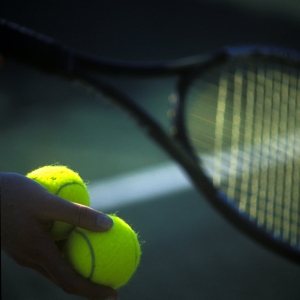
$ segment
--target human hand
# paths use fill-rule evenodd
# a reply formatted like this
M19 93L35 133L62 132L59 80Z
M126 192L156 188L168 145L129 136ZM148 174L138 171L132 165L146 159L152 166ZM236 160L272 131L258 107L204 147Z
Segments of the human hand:
M107 216L88 207L67 201L50 193L38 183L22 175L14 173L1 173L1 248L20 265L31 268L35 270L57 285L67 293L84 297L88 299L117 299L118 295L116 291L108 287L95 284L89 281L76 273L64 260L56 244L50 236L49 228L54 220L58 220L93 231L105 231L114 225L112 220Z

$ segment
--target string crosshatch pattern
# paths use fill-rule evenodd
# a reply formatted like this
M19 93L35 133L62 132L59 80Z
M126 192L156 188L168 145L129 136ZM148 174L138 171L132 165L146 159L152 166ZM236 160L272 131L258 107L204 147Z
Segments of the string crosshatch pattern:
M300 243L300 209L299 205L300 191L300 80L299 68L292 66L284 66L274 61L267 62L263 59L254 58L245 60L235 59L192 80L191 85L185 95L185 116L187 132L187 138L199 157L208 176L212 178L214 184L230 198L239 211L247 214L251 220L275 237L281 239L292 246L299 247Z
M174 61L142 63L109 60L77 51L55 40L0 18L0 52L5 59L11 59L43 72L63 77L71 81L78 80L124 110L143 128L145 133L179 164L188 176L197 190L204 195L208 202L230 222L260 244L294 262L300 264L300 54L294 51L275 47L254 46L240 47L226 47L208 54ZM105 78L113 79L115 76L153 78L172 75L178 78L174 94L170 97L171 107L168 114L171 119L170 134L139 104L139 100L134 100Z

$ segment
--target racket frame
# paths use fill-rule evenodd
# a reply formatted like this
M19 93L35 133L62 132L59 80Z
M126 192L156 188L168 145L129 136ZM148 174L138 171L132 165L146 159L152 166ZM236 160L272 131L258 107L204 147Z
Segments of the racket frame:
M104 59L76 51L55 40L0 18L0 52L4 57L11 58L19 62L47 73L51 73L65 77L69 79L82 81L107 97L119 107L126 111L154 141L178 163L188 175L197 190L230 222L260 244L294 262L300 264L300 253L299 249L294 248L271 235L251 221L246 213L240 212L230 200L215 187L199 166L198 158L193 153L192 148L189 144L185 133L184 122L184 100L187 87L197 73L203 72L219 63L224 63L229 57L244 55L271 55L284 58L288 62L300 62L300 54L284 49L265 46L255 46L224 48L205 56L199 56L167 62L141 63L126 63L118 61ZM177 75L179 79L177 86L178 101L175 102L175 115L173 123L176 128L171 135L167 134L160 124L151 116L136 102L122 92L98 77L97 74L116 76L122 75L127 76L140 76L149 77Z

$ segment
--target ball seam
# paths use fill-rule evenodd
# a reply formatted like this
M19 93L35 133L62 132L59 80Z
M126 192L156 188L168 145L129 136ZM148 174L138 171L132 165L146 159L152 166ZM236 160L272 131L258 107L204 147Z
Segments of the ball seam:
M60 186L58 190L56 191L55 195L58 195L62 189L66 187L66 186L73 185L80 185L78 186L83 187L81 183L75 182L69 182L67 183L63 184L65 185Z
M90 241L85 234L77 229L73 230L82 237L86 242L89 248L91 256L92 262L91 270L89 276L87 277L90 281L91 280L94 274L95 266L95 255L92 245Z
M69 182L59 187L59 189L53 194L58 196L60 192L64 187L72 185L78 185L83 188L84 188L81 183L77 182ZM54 222L52 222L48 229L50 231L51 231L54 225Z

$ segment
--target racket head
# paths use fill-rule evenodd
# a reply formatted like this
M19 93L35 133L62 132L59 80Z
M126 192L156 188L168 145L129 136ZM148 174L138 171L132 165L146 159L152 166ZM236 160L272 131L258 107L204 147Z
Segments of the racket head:
M236 225L243 228L253 237L274 250L300 263L300 55L293 51L269 47L228 48L217 52L215 57L203 65L196 66L179 79L176 94L171 97L172 108L170 114L172 118L171 132L176 140L187 150L207 176L212 187L217 190L217 200L213 204ZM206 193L208 199L216 196L211 193Z

